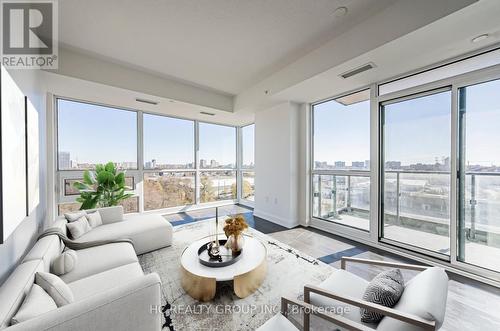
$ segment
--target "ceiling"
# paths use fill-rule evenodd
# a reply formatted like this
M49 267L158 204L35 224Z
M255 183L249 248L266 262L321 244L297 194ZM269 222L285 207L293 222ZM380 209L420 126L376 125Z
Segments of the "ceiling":
M65 47L152 73L232 95L237 94L332 39L367 19L397 1L394 0L212 0L208 1L192 0L65 0L59 2L60 43ZM346 5L349 10L345 16L337 17L334 9Z

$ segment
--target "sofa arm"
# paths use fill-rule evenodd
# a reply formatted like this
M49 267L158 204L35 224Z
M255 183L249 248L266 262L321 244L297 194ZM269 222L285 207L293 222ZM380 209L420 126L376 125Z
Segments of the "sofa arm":
M111 207L106 207L97 209L99 212L101 216L103 224L109 224L121 221L123 221L124 217L124 211L123 206L115 206Z
M64 306L24 322L14 325L6 330L12 331L19 330L75 330L79 331L108 330L122 330L127 331L146 330L157 331L161 329L161 283L158 275L154 273L136 279L127 284L110 289L99 294Z

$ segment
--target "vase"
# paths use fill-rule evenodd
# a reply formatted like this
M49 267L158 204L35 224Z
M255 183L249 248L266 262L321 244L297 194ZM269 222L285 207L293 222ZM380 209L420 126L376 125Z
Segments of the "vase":
M231 249L233 253L241 251L242 247L243 249L244 241L244 237L241 234L237 235L231 235L229 236L225 247Z

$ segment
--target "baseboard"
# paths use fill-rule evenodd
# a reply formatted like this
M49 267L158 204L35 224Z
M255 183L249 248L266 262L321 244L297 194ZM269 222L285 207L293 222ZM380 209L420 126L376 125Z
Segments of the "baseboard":
M296 227L299 225L299 221L294 221L290 222L290 219L283 218L272 214L255 209L253 213L255 217L256 216L264 219L274 223L280 225L289 229Z

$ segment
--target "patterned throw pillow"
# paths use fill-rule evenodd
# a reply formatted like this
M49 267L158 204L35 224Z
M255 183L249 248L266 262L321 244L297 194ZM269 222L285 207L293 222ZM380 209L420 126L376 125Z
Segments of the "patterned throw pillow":
M399 300L404 290L404 280L401 271L398 269L391 269L377 275L368 285L363 296L363 300L385 306L390 308L394 307ZM360 309L361 317L361 321L367 323L378 323L384 316L384 315L362 308Z

